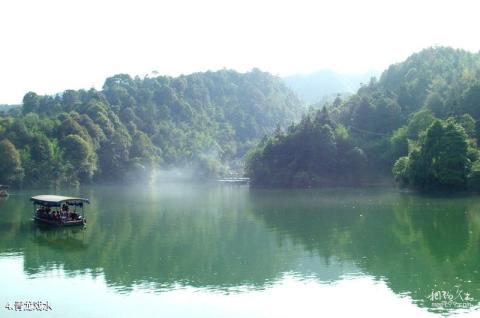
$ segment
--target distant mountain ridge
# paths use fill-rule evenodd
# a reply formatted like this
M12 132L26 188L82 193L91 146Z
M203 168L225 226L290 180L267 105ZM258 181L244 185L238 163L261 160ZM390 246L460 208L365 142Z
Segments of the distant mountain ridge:
M0 112L3 111L8 111L8 110L16 108L21 107L21 105L9 104L0 104Z
M363 73L349 73L341 74L329 69L324 69L306 74L294 74L283 78L286 84L305 102L309 104L313 104L328 100L328 97L332 97L339 93L343 94L346 93L354 94L363 83L367 85L371 78L379 75L380 73L375 71L371 71Z

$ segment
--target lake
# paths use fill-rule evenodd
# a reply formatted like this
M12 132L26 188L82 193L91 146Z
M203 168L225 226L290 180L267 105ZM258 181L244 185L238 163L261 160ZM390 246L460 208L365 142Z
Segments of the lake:
M48 194L50 190L18 191L0 203L0 317L302 317L439 317L449 315L478 317L480 296L480 196L435 197L401 192L397 189L341 189L275 190L250 189L246 186L169 184L158 186L97 186L57 192L90 198L91 204L86 208L87 228L42 228L31 221L33 208L28 198L38 194ZM33 308L31 303L40 302L49 313L33 310L23 314L15 311L15 303L24 310Z

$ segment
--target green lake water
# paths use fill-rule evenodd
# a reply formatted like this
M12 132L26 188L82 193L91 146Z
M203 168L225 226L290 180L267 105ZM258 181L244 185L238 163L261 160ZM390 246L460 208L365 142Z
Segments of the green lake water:
M450 315L480 317L480 196L435 197L404 193L392 189L258 190L247 186L171 185L154 187L132 186L91 187L54 193L89 197L92 203L86 209L87 225L85 229L74 228L50 229L41 227L31 221L32 209L29 197L39 194L48 194L50 190L18 191L0 203L0 317L395 317L438 317ZM15 312L13 305L19 302L48 301L51 311Z

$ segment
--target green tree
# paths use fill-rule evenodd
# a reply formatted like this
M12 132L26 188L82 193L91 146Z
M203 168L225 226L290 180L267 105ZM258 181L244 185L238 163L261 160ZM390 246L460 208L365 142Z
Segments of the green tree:
M392 158L396 159L397 158L408 155L408 144L407 131L407 127L403 126L396 130L393 134L390 139L390 147L392 155Z
M464 128L465 132L469 138L475 138L476 136L476 122L474 118L471 115L467 114L463 114L455 119L455 120L458 124Z
M451 120L444 122L437 120L428 128L425 136L420 145L420 149L413 150L409 155L408 159L400 158L396 163L393 170L395 177L403 184L407 183L414 187L424 190L441 190L462 189L466 187L467 183L467 176L470 170L470 161L468 158L468 149L467 136L463 128Z
M62 142L62 147L64 151L64 157L67 162L73 167L73 172L78 180L82 182L87 182L91 180L96 170L96 157L91 145L81 137L77 135L68 135Z
M467 178L468 182L468 188L473 191L478 192L480 192L480 161L475 161L472 165L471 171L470 172Z
M409 182L408 170L409 166L409 157L405 156L403 156L398 159L395 163L392 170L395 180L401 186L407 186Z
M25 115L26 114L30 112L34 112L39 110L40 102L40 98L36 93L32 92L28 92L24 97L23 100L23 104L22 111Z
M442 98L438 92L431 92L427 97L425 103L427 108L432 111L435 116L440 118L444 118L447 114L447 110L446 110L444 102Z
M20 155L14 145L7 139L3 139L0 143L0 180L5 183L10 184L18 184L22 182L24 176L24 172L22 166Z

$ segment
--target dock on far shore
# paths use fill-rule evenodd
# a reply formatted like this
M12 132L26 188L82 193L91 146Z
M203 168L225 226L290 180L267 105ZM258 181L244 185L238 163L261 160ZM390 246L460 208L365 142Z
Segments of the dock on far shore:
M217 180L217 181L222 183L237 184L248 184L250 180L250 178L244 177L225 177L227 178L222 178Z

